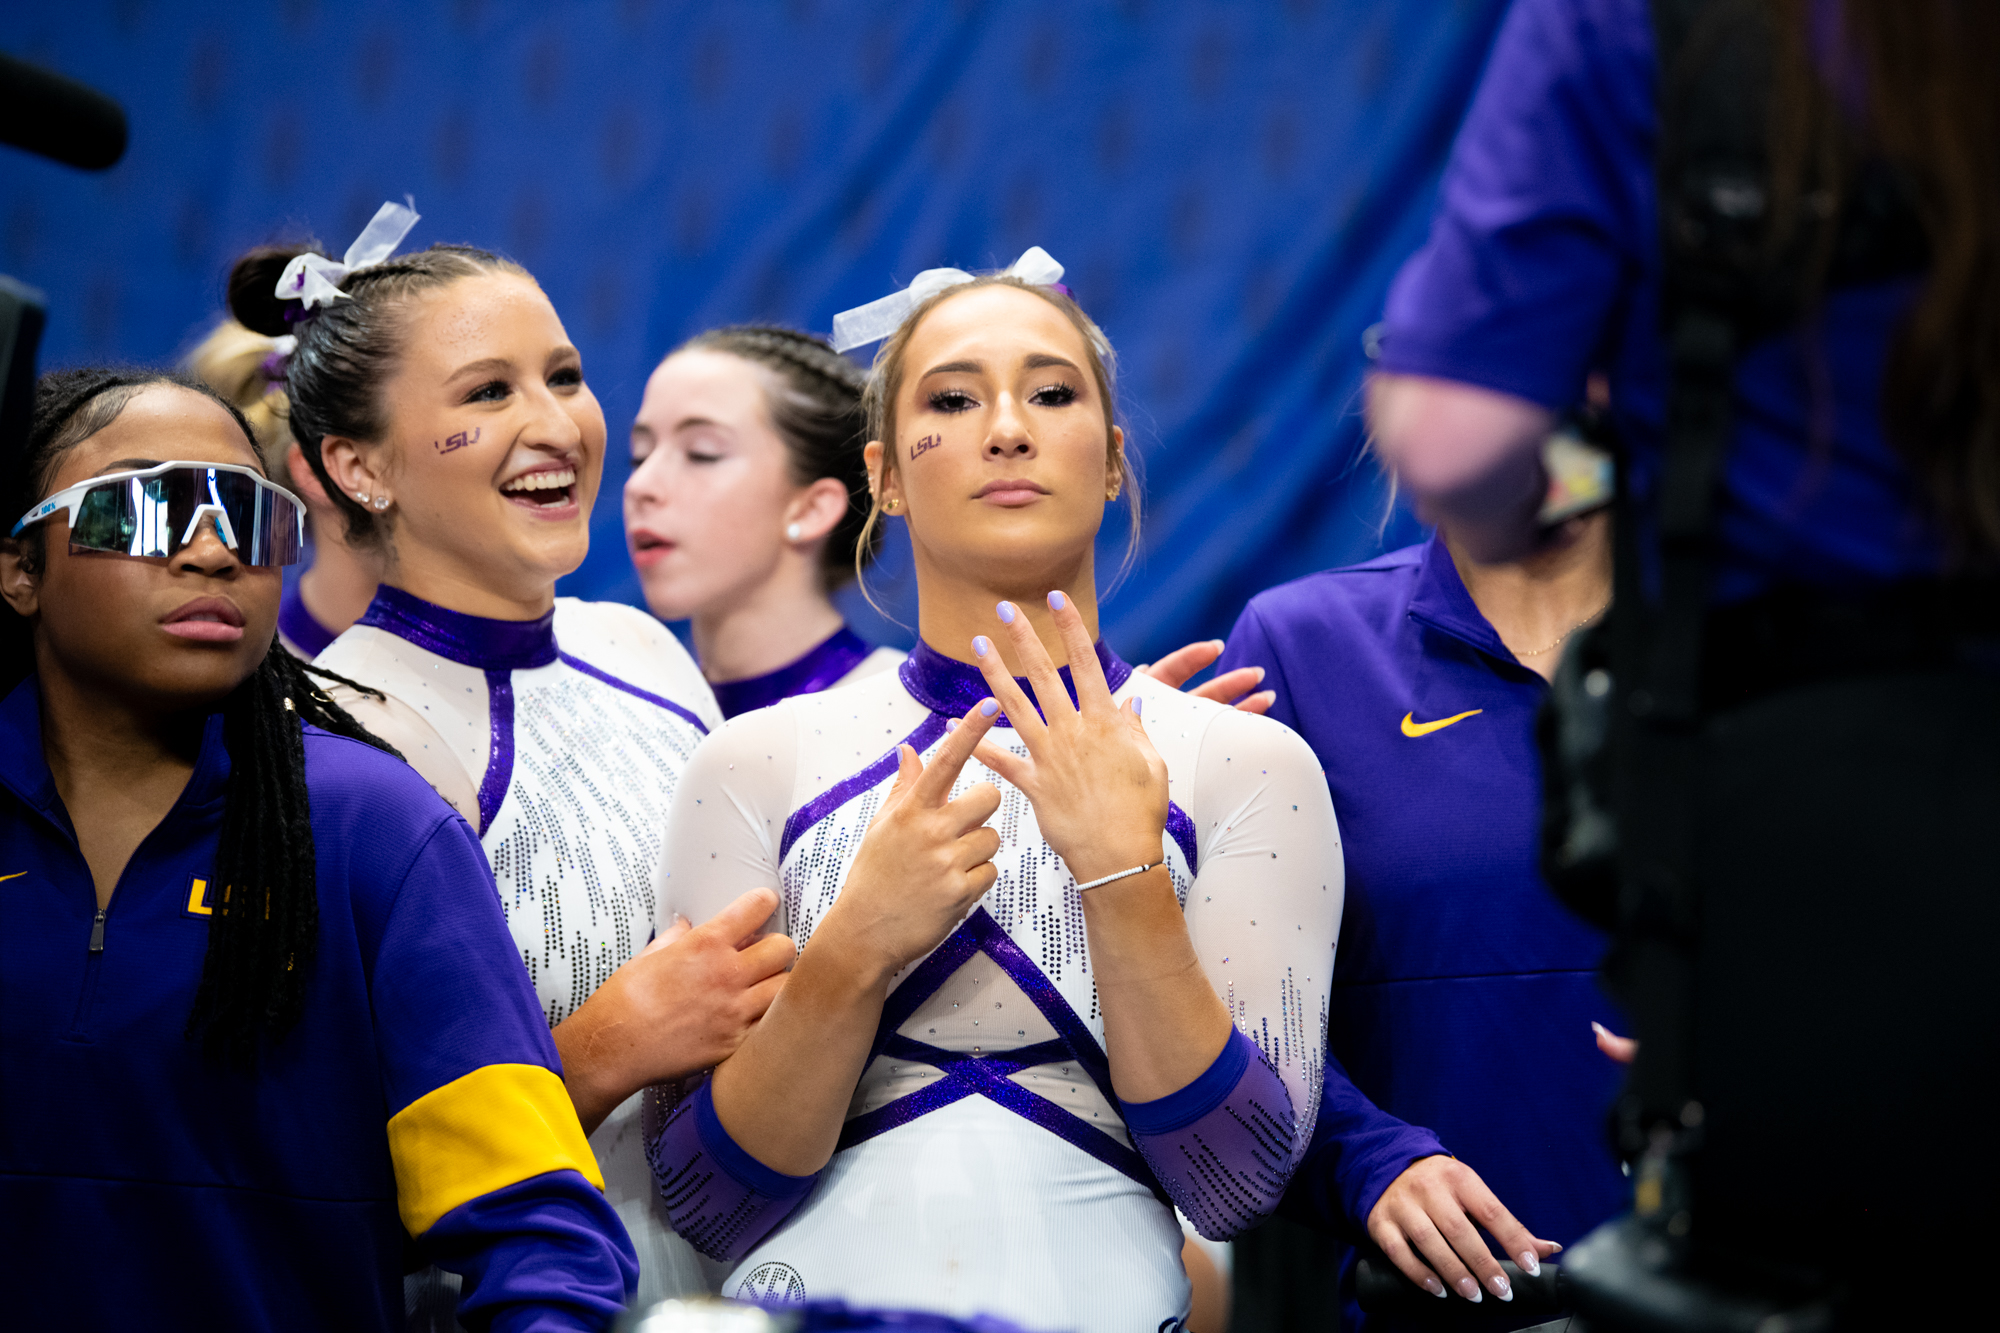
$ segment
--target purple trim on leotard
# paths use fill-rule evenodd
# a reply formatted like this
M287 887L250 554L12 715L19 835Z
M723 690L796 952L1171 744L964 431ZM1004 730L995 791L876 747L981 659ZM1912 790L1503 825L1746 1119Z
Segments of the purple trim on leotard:
M298 583L294 583L282 593L278 617L278 628L283 637L299 649L307 660L315 659L337 638L337 632L321 623L304 604Z
M1296 1155L1296 1122L1284 1081L1251 1039L1234 1027L1212 1066L1186 1087L1155 1101L1118 1104L1136 1147L1171 1198L1205 1238L1226 1241L1272 1214L1290 1179Z
M731 1138L714 1109L710 1082L703 1076L699 1087L669 1111L661 1130L644 1146L671 1226L698 1251L720 1262L733 1262L783 1222L807 1198L818 1175L788 1176L760 1163Z
M771 705L787 697L822 692L850 673L873 651L869 644L845 625L797 660L766 674L737 681L712 683L711 687L725 719Z
M558 654L553 628L554 610L532 621L511 621L474 616L441 607L384 583L357 624L379 628L453 661L488 671L522 669L549 665L557 660Z
M575 670L676 714L694 726L705 736L708 732L707 726L694 713L682 706L614 676L566 652L560 652L559 661Z
M1180 807L1170 799L1165 824L1165 830L1181 849L1191 875L1198 871L1196 828L1191 817Z
M948 658L920 640L899 668L900 677L909 694L934 712L960 719L991 693L982 675L971 665ZM1130 677L1134 670L1100 640L1094 647L1109 688L1114 694ZM1057 671L1074 704L1077 692L1068 666ZM1032 704L1035 700L1034 691L1026 678L1014 678ZM994 725L1005 727L1011 725L1003 714Z
M895 747L863 769L825 791L794 811L787 820L782 833L778 859L780 863L800 836L846 803L872 788L898 770L898 746L908 744L920 755L945 731L945 719L932 713Z
M982 1096L1053 1133L1156 1193L1162 1192L1142 1157L1098 1128L1011 1080L1010 1075L1035 1066L1071 1062L1078 1064L1110 1103L1117 1106L1105 1055L1088 1028L1044 975L983 907L977 909L893 991L885 1004L870 1059L883 1055L933 1065L943 1077L924 1088L845 1123L838 1146L844 1150L972 1095ZM1016 984L1059 1034L1053 1041L993 1052L953 1052L917 1041L896 1032L936 990L979 952L984 952Z
M513 736L514 704L510 671L503 669L487 669L485 675L489 692L489 719L490 733L489 756L478 794L481 834L490 828L510 785L514 758Z

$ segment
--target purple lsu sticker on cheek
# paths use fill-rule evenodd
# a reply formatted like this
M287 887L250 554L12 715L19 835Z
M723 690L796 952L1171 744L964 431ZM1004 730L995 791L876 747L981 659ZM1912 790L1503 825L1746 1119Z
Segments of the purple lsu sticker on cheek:
M434 448L441 454L449 453L478 442L481 432L481 428L475 428L469 435L462 431L452 435L441 441L434 441Z
M911 446L909 456L912 461L922 454L941 446L943 442L941 437L933 434L923 437Z

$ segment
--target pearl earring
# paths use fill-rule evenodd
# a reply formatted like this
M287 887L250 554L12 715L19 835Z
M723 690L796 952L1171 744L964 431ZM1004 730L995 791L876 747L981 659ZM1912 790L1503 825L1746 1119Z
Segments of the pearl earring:
M386 510L390 503L390 497L383 495L376 495L373 500L373 507L378 511L382 511Z
M367 492L358 490L355 494L355 499L359 502L365 505L369 500L369 496Z
M788 541L796 542L800 540L802 532L800 524L794 522L789 524L785 530L785 534Z

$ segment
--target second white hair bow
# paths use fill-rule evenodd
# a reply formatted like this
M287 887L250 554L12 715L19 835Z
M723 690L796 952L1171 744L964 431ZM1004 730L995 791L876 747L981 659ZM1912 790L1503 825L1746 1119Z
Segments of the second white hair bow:
M839 353L883 339L893 334L915 307L942 290L975 280L975 275L956 268L935 268L921 271L905 289L834 316L831 344ZM1065 268L1038 245L1026 250L1003 274L1039 286L1053 285L1061 279Z
M391 256L420 218L408 196L408 206L386 201L338 261L311 252L294 257L280 276L275 295L282 300L300 300L307 311L347 297L338 284L354 272L376 266Z

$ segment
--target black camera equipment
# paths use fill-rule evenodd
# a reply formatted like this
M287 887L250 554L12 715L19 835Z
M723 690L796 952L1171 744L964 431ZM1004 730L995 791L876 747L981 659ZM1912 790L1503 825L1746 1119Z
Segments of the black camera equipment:
M102 170L118 162L127 144L127 121L120 106L84 85L0 52L0 141L85 170ZM11 457L24 441L32 401L37 352L46 320L46 301L41 292L0 274L0 458Z
M1544 873L1566 903L1615 935L1605 975L1633 1018L1641 1048L1614 1119L1619 1150L1634 1163L1635 1211L1578 1242L1564 1258L1570 1295L1593 1330L1806 1329L1839 1327L1857 1317L1849 1275L1886 1287L1865 1259L1841 1263L1842 1246L1889 1245L1939 1189L1895 1180L1893 1149L1931 1129L1937 1153L1951 1152L1951 1063L1911 1020L1924 965L1949 966L1939 932L1980 929L1989 912L1955 862L1905 850L1912 879L1949 882L1926 901L1975 904L1953 922L1929 919L1892 872L1864 896L1838 858L1893 858L1896 831L1923 828L1927 813L1895 793L1895 766L1923 762L1876 739L1911 710L1910 673L1949 662L1966 629L1994 628L1990 585L1960 599L1946 584L1853 595L1780 592L1737 609L1711 609L1709 571L1723 467L1734 425L1736 362L1751 341L1798 326L1811 293L1920 272L1929 262L1924 229L1905 185L1884 167L1862 168L1838 197L1810 179L1788 240L1776 240L1768 131L1777 47L1770 6L1753 0L1653 0L1660 75L1659 221L1664 254L1663 327L1670 366L1663 463L1650 513L1631 504L1629 461L1620 449L1613 614L1565 653L1539 726L1545 778ZM1802 809L1858 769L1885 777L1870 827L1823 832ZM1778 814L1746 835L1731 806ZM1901 1171L1912 1180L1939 1166L1917 1151Z
M1409 1281L1373 1244L1361 1247L1355 1266L1355 1299L1364 1312L1397 1325L1439 1330L1474 1330L1499 1327L1518 1328L1524 1319L1537 1319L1550 1324L1568 1317L1571 1308L1568 1279L1559 1265L1545 1261L1535 1277L1527 1274L1511 1261L1500 1261L1515 1298L1503 1303L1489 1295L1476 1305L1456 1296L1439 1297Z

